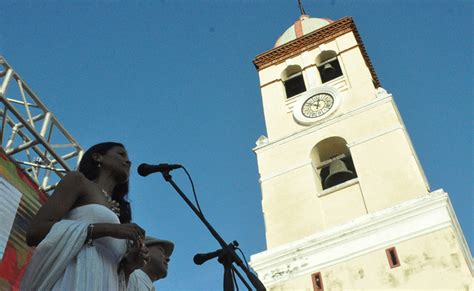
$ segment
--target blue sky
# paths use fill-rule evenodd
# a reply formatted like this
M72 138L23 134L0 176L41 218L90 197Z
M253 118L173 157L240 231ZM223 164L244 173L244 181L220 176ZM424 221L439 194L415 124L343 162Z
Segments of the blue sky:
M238 240L247 257L265 249L264 226L261 211L261 198L256 160L252 149L258 136L266 134L257 72L251 62L256 55L272 48L275 41L299 16L297 0L259 0L65 1L18 1L0 0L0 52L20 74L84 148L101 141L111 140L125 142L133 164L171 162L184 164L194 179L202 208L208 219L227 241ZM393 94L432 189L444 188L449 194L471 250L474 243L473 211L472 74L472 1L425 1L305 0L305 9L308 15L336 20L346 16L353 16L383 88ZM153 235L177 242L168 278L156 284L159 290L222 290L222 269L215 260L198 267L191 262L195 253L215 250L219 246L170 186L158 175L142 178L133 172L130 192L135 220ZM175 171L174 178L187 194L192 193L184 172Z

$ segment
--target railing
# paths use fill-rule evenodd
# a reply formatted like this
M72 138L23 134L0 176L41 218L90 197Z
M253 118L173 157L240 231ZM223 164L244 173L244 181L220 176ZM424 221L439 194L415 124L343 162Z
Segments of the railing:
M54 189L58 181L69 171L75 169L84 151L79 144L61 124L54 115L41 101L38 97L1 55L0 57L0 145L8 155L14 159L32 178L44 191L48 192Z

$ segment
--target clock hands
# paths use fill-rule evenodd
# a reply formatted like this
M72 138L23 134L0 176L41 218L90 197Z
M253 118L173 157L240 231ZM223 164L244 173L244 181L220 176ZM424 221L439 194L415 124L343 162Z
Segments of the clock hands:
M319 105L321 101L320 99L317 99L315 104L317 111L320 107L324 107Z

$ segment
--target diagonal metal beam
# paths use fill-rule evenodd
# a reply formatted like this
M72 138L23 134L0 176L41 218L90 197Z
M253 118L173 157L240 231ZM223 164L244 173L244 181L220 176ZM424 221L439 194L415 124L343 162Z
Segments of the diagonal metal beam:
M57 119L41 100L0 54L0 101L5 106L0 112L1 124L0 145L8 155L17 161L44 191L50 191L54 189L58 181L66 172L70 171L76 167L84 151L79 144ZM10 89L16 87L19 91L13 92L13 96L9 96Z

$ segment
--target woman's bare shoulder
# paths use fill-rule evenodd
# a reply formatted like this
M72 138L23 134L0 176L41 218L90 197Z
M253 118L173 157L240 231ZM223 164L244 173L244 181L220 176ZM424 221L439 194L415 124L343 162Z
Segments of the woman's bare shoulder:
M78 180L82 180L87 179L83 173L79 171L70 171L62 178L64 179L68 178L66 179Z
M90 182L85 176L84 174L78 171L70 171L61 179L60 184L67 185L75 185L76 187L79 186L87 185L88 182Z

